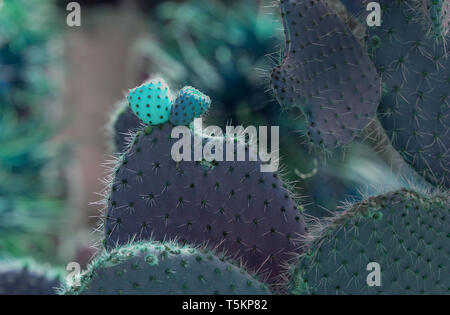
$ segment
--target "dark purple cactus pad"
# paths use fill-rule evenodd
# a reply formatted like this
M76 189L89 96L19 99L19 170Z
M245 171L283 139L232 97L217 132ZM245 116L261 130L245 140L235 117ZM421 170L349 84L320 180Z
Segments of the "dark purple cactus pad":
M291 258L291 253L299 251L293 241L304 233L304 221L288 191L276 173L260 173L260 162L220 162L209 164L209 168L196 162L174 162L170 154L172 145L176 141L169 138L173 126L169 123L153 128L152 133L148 128L138 132L135 142L124 156L122 164L117 170L108 202L108 211L105 220L106 244L107 248L128 243L132 239L138 240L154 238L154 240L177 239L179 242L198 245L207 244L209 248L225 252L235 258L241 258L248 268L262 274L268 274L272 283L283 273L283 264Z
M363 50L346 25L326 4L323 0L306 1L300 0L282 0L280 4L285 31L286 42L285 55L282 64L274 69L271 74L271 85L277 99L282 106L287 108L300 107L307 118L309 123L307 135L311 142L326 148L332 148L348 143L355 138L359 131L366 127L375 114L381 97L381 86L380 79L367 53Z

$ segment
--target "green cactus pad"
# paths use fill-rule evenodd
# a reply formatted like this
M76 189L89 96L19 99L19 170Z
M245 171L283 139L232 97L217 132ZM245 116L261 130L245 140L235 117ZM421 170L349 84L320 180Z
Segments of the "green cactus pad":
M326 227L320 229L311 235L309 247L301 256L292 274L290 285L291 292L295 294L449 294L450 283L449 262L449 240L450 230L449 219L450 199L448 195L425 197L415 192L402 190L373 198L355 205L351 209L332 219ZM367 270L368 264L373 262L378 263L381 271L381 286L369 286L367 280L371 272Z
M209 110L211 104L211 100L209 97L193 87L187 86L182 89L179 93L175 101L171 112L170 119L171 122L176 125L188 125L196 118L201 116Z
M142 242L121 247L104 253L93 261L86 272L82 276L80 286L68 287L61 290L61 294L72 295L128 294L149 295L176 295L249 294L271 294L266 286L245 271L218 257L211 252L206 251L188 246L179 246L174 243Z
M154 79L134 89L129 91L128 100L130 106L133 112L140 120L146 124L155 125L163 124L169 120L170 113L172 106L172 100L169 87L163 79Z

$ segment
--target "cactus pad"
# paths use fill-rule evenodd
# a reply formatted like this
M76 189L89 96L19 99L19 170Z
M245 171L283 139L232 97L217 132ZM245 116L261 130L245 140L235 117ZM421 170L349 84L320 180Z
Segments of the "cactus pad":
M396 192L373 198L355 205L351 209L332 219L328 225L313 235L308 249L302 254L293 274L290 285L291 292L295 294L449 294L449 238L450 228L449 221L450 199L448 195L425 197L415 192L401 190ZM366 281L368 276L367 265L373 262L379 263L381 271L381 286L368 286Z
M127 244L129 240L154 239L160 241L167 237L189 244L206 244L243 261L250 269L270 274L272 281L282 273L284 264L297 249L293 242L294 238L304 233L303 219L297 208L296 204L277 173L260 173L261 162L212 162L206 163L183 161L176 163L171 156L171 148L175 140L170 139L172 124L165 124L151 129L147 127L138 132L133 144L123 157L115 171L115 177L111 185L111 193L107 201L107 214L105 219L106 245L108 249L114 246Z
M368 55L360 46L349 29L332 10L328 8L324 0L305 1L301 0L282 0L280 5L285 30L286 44L285 56L282 64L274 69L271 74L270 83L277 99L282 106L288 108L295 106L300 107L308 120L309 124L307 135L312 143L328 148L332 148L349 143L370 121L375 115L381 96L381 86L380 79Z
M442 185L448 188L450 181L448 173L449 163L448 149L449 145L450 105L449 101L450 81L449 74L450 62L448 46L427 34L425 27L415 16L414 11L410 8L411 1L400 2L383 0L384 11L382 26L370 29L369 34L373 49L376 66L383 79L383 88L384 92L379 110L379 118L384 128L392 140L394 147L412 167L434 185Z
M93 261L81 278L81 286L75 287L69 287L62 290L61 294L92 295L108 294L167 295L202 295L225 294L229 295L240 294L265 295L270 293L267 287L257 280L243 269L239 268L207 251L187 246L180 246L173 243L144 242L121 247L104 253Z

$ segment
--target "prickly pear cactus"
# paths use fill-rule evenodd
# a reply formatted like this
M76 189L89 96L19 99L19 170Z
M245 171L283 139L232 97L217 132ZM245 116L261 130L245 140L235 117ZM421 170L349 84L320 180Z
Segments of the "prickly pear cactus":
M303 220L293 200L277 174L267 173L260 173L260 163L252 162L217 162L209 167L193 162L174 162L170 153L173 140L169 139L172 127L169 123L150 130L149 126L139 131L133 144L123 158L122 163L117 169L111 189L106 220L106 246L111 247L116 244L126 244L131 238L148 239L153 236L159 241L166 237L177 238L184 243L207 244L241 258L252 269L269 272L274 278L282 272L282 265L296 248L292 240L304 232Z
M448 173L449 165L449 157L448 153L449 141L450 112L449 99L450 83L449 74L450 62L448 46L444 41L435 39L431 34L427 34L426 28L413 9L414 0L402 1L389 1L385 0L380 2L383 6L383 24L379 27L371 28L369 32L371 45L375 63L379 72L383 78L383 93L378 116L385 130L392 140L394 147L413 168L432 184L449 187L450 181Z
M309 240L309 247L301 257L293 272L290 285L291 292L295 294L449 294L449 238L450 228L449 222L450 199L448 194L426 197L418 193L406 190L402 190L373 198L355 205L345 212L332 219L327 226L312 234ZM381 269L379 286L368 286L367 280L369 273L366 269L369 263L378 263ZM375 281L376 277L369 279Z
M175 125L187 125L193 121L195 117L200 117L208 111L211 104L211 100L209 97L193 87L187 86L182 89L175 100L172 110L170 114L170 121Z
M55 289L59 287L61 283L61 274L58 272L45 269L36 265L35 263L22 261L6 261L0 263L0 295L51 295L56 294Z
M167 237L189 244L205 244L212 248L225 252L237 259L241 259L251 269L268 275L273 283L283 273L283 266L290 258L292 252L298 252L293 240L304 233L304 222L292 195L278 173L261 173L261 161L249 162L249 149L246 153L246 161L237 161L238 145L233 144L235 148L234 161L225 161L226 155L221 156L223 161L203 162L185 161L175 162L172 156L172 147L176 140L171 138L173 125L167 123L159 126L147 126L138 131L128 150L117 163L109 189L110 194L105 201L107 212L104 220L107 248L126 244L131 240L153 239L162 241ZM186 137L191 144L195 144L195 137L191 134ZM207 138L199 139L206 145ZM192 146L192 153L197 149Z
M381 97L381 88L380 79L368 55L361 47L348 28L328 6L324 0L305 1L301 0L282 0L280 4L286 39L285 57L281 65L272 70L270 81L271 86L279 103L285 108L300 107L308 120L309 124L307 135L311 142L322 147L331 148L346 144L355 138L359 131L366 127L375 114Z
M81 278L80 286L67 287L61 290L61 294L90 295L108 294L173 295L210 295L224 294L229 295L240 294L265 295L270 293L267 287L243 269L236 266L208 251L189 246L166 242L162 243L154 242L142 242L117 248L109 252L105 252L93 261Z
M130 91L127 98L131 108L135 115L142 121L147 124L154 125L162 124L168 121L173 102L169 87L163 79L154 79Z

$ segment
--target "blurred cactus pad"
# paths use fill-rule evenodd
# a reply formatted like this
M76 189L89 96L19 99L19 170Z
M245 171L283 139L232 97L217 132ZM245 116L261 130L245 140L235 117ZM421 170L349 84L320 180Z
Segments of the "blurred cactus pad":
M41 266L34 262L29 260L6 260L0 262L0 295L51 295L56 294L56 289L60 287L62 282L62 272L59 270L53 270L46 266Z

